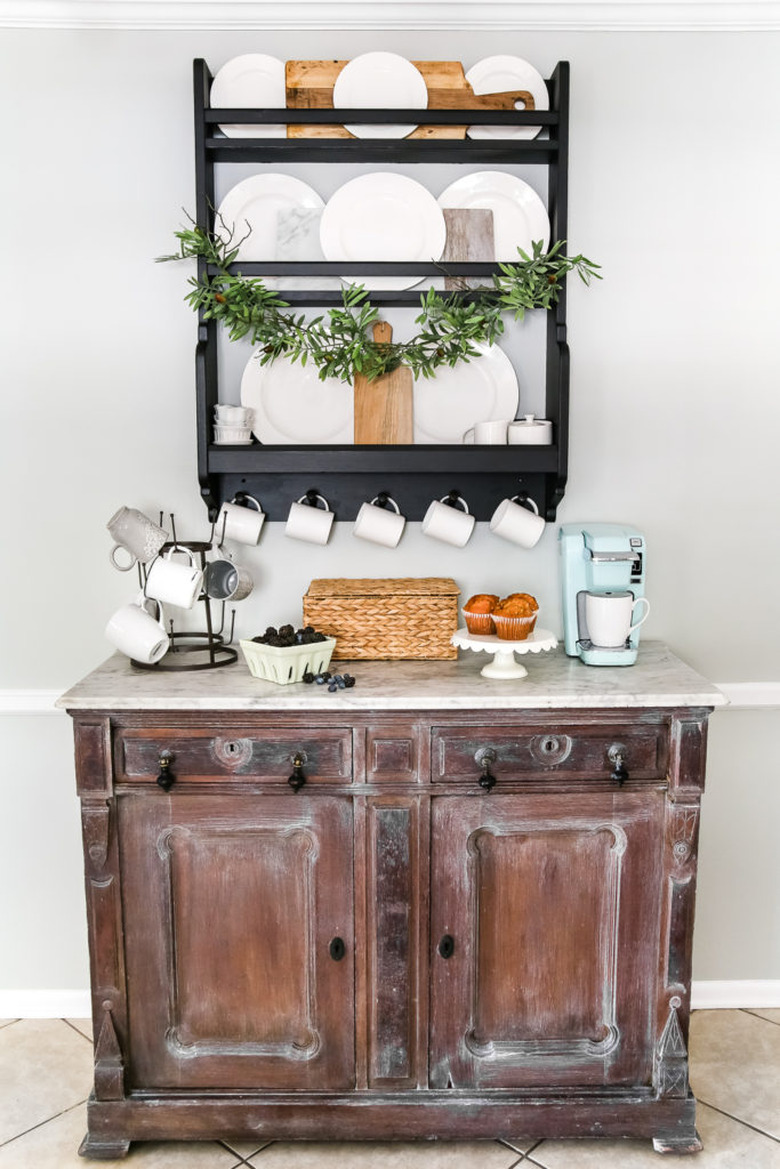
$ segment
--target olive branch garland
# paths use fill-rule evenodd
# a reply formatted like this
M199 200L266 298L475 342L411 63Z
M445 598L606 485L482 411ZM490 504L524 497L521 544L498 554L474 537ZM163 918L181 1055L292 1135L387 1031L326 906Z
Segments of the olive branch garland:
M559 241L545 254L540 241L533 242L531 256L518 247L520 260L515 264L501 263L491 286L470 287L462 281L465 298L455 293L443 296L432 287L420 296L421 313L414 321L422 328L410 341L376 342L369 338L369 329L380 317L361 284L342 287L342 305L312 319L287 311L292 307L259 279L229 269L235 264L241 242L221 224L224 238L201 227L193 224L174 233L179 242L179 252L157 258L159 262L200 258L217 271L189 278L190 291L184 299L206 319L222 322L232 342L247 337L253 345L260 346L259 359L264 366L281 355L305 365L310 360L318 369L320 379L335 377L351 383L358 372L371 381L404 365L417 377L432 378L437 367L450 366L480 355L476 345L494 343L504 330L503 313L511 313L515 320L522 320L527 310L537 308L549 309L558 302L563 278L573 270L587 286L593 278L600 279L599 266L580 254L572 258L561 254L565 241Z

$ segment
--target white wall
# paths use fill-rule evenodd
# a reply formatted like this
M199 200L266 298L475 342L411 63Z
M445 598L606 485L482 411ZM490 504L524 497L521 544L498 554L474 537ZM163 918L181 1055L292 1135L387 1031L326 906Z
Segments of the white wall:
M176 512L180 535L202 538L207 524L196 481L193 388L194 317L183 303L187 268L151 262L172 247L172 232L194 205L190 60L203 55L214 70L238 52L263 51L282 57L350 57L374 47L469 64L494 52L515 51L547 74L559 58L573 65L569 242L603 265L605 280L588 291L571 284L572 408L570 482L558 520L618 520L635 524L648 535L651 612L646 628L715 682L771 682L779 677L776 581L780 572L775 444L780 418L780 361L776 334L780 94L776 85L779 35L770 33L229 32L5 30L0 33L4 179L0 187L4 305L0 320L4 407L0 457L6 511L0 685L8 691L63 689L105 657L104 622L132 585L109 565L106 520L120 504ZM64 716L6 716L1 720L4 845L0 854L0 988L84 987L87 981L78 836L68 729ZM715 714L703 821L696 979L780 979L780 923L766 890L777 887L777 710ZM340 525L326 549L291 546L275 523L246 558L259 583L241 611L243 632L300 616L299 599L313 576L453 575L464 592L532 590L558 626L555 525L532 553L497 545L483 523L465 551L428 546L414 524L397 552L356 546L349 525Z

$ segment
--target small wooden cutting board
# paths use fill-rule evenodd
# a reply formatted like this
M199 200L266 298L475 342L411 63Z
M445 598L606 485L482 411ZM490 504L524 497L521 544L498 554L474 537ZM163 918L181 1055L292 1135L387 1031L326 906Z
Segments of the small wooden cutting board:
M442 265L446 267L447 261L480 262L495 263L495 253L493 211L489 209L475 208L444 208L443 213L447 230L446 246L441 258ZM445 290L457 290L465 285L473 287L490 282L488 278L465 278L454 276L445 278Z
M356 374L354 381L354 441L355 445L376 444L413 444L413 372L406 366L401 367L372 381L368 381L362 374ZM378 343L390 343L392 339L392 326L386 322L375 322L373 329L373 340Z

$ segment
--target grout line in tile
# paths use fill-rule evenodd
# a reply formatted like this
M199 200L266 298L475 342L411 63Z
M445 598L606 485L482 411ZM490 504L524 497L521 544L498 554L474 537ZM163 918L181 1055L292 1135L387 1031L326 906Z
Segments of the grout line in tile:
M740 1013L745 1013L759 1019L763 1022L765 1022L775 1026L780 1026L780 1020L767 1019L766 1017L761 1015L756 1011L746 1008L742 1008Z
M254 1169L252 1158L256 1157L262 1152L266 1150L273 1145L277 1143L276 1141L269 1141L257 1147L252 1153L248 1154L243 1163L250 1165L251 1169ZM230 1145L220 1141L219 1144L225 1144L225 1147L232 1153L238 1156L241 1156Z
M755 1125L729 1112L710 1103L702 1097L696 1096L697 1102L718 1113L729 1118L780 1145L780 1138L779 1138Z
M253 1169L251 1159L266 1149L275 1142L271 1141L261 1145L256 1148L250 1153L243 1157L226 1141L220 1139L215 1142L231 1154L240 1159L232 1169L236 1169L240 1165L248 1165Z
M0 1029L4 1028L20 1021L19 1019L10 1019L0 1022Z
M502 1138L497 1138L496 1143L506 1148L523 1156L525 1155L522 1149L515 1146L512 1142Z
M42 1127L52 1121L71 1112L86 1103L88 1098L84 1098L67 1108L61 1110L55 1113L25 1130L4 1141L0 1141L0 1148L6 1147L15 1141Z
M62 1018L60 1021L66 1024L66 1025L83 1039L91 1045L92 1045L92 1040L76 1027L66 1019Z

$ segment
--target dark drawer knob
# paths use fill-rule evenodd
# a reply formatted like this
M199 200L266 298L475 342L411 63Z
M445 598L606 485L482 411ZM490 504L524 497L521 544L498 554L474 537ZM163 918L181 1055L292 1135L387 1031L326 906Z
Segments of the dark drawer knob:
M337 936L332 939L329 946L329 953L331 958L335 961L340 961L345 957L346 951L346 946L342 938Z
M608 758L613 768L610 774L610 779L615 782L620 786L629 778L629 773L625 763L626 753L626 748L621 744L613 744L608 751Z
M495 762L497 755L496 751L492 748L482 748L475 753L475 760L481 769L478 781L484 791L489 792L495 785L497 781L495 777L490 770L490 765Z
M292 758L293 770L292 774L288 778L288 783L293 791L297 792L306 782L306 777L303 771L303 766L306 760L305 755L301 752L297 752Z
M173 753L167 750L161 751L158 759L158 763L160 770L156 781L159 787L168 792L175 782L176 778L170 769L171 764L174 758Z
M438 951L441 957L445 959L449 959L453 956L455 948L454 938L450 934L445 934L441 939L438 945Z

